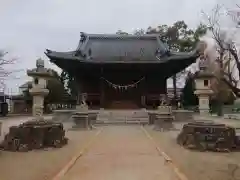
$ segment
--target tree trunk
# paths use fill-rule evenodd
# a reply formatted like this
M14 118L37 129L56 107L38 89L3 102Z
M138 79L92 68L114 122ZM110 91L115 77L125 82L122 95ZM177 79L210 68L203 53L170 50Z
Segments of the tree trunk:
M222 76L222 81L225 82L232 91L237 97L240 97L240 89L235 86L230 82L224 78Z
M220 81L218 87L219 85L218 89L219 88L217 96L218 105L218 109L217 114L219 116L223 116L223 106L224 104L221 97L223 95L222 82L223 81ZM223 63L224 50L223 48L220 52L220 63L219 61L220 65L220 78L221 80L224 76Z
M221 99L221 94L223 93L219 92L217 96L217 115L219 116L223 116L223 105L224 105Z

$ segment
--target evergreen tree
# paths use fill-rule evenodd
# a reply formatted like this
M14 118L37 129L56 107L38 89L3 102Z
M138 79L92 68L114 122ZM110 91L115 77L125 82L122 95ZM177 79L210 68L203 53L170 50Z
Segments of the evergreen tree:
M176 21L172 26L166 25L159 25L159 26L155 28L149 27L146 33L149 34L159 34L162 41L168 45L170 50L182 52L188 52L194 49L202 36L206 34L207 30L207 26L201 24L195 29L190 29L187 24L183 21ZM172 80L173 78L174 98L175 103L176 103L177 95L177 83L178 77L181 77L181 73L180 73L173 75Z
M186 79L185 85L182 91L181 99L183 106L194 106L198 104L198 99L196 95L194 93L195 88L194 75L191 73L189 73Z

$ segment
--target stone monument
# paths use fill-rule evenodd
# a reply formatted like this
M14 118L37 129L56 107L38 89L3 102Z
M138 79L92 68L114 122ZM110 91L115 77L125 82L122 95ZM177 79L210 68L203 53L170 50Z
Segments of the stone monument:
M80 104L76 106L76 109L80 111L88 111L88 106L86 102L87 98L87 94L86 93L82 93L81 95L81 99Z
M82 93L80 99L80 104L76 106L76 110L75 114L74 112L72 117L75 124L73 127L73 128L84 129L90 129L94 128L93 124L95 124L97 116L98 113L93 111L89 111L88 106L86 102L87 98L87 94L86 93Z
M195 78L196 89L194 93L198 96L199 102L199 109L200 115L209 115L209 109L210 111L209 105L209 101L210 97L213 93L213 91L211 89L211 85L210 81L214 76L212 72L210 72L208 68L207 68L209 64L208 60L205 58L204 54L201 54L200 58L199 67L199 72L196 73L196 80Z
M169 130L173 128L173 124L174 116L172 114L172 108L169 104L167 97L167 95L161 95L160 98L160 105L159 105L156 113L155 114L155 118L153 124L154 122L154 129L157 130L163 131L165 130Z
M33 116L35 120L42 120L43 118L44 99L44 97L48 95L49 91L46 86L47 84L47 80L53 76L52 71L50 71L44 67L44 60L40 59L39 59L37 60L36 61L36 68L35 68L31 70L27 70L27 75L33 78L32 84L32 88L29 91L33 98L33 105L32 110Z

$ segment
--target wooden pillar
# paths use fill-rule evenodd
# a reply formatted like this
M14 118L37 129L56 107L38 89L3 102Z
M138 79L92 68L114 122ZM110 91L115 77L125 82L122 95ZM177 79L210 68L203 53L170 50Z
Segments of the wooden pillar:
M101 77L103 76L103 68L101 69L100 82L100 107L103 108L105 107L105 96L104 85L104 81Z
M141 96L141 104L142 108L145 108L146 106L146 99L145 94Z
M146 86L146 81L145 83L146 79L144 79L142 83L142 88L141 86L142 91L141 96L141 104L142 108L146 108L146 88L145 90Z
M104 87L104 83L102 77L100 80L100 107L103 108L104 108L104 104L106 104L104 102L105 98Z
M82 83L79 82L79 79L78 81L78 86L77 90L78 88L77 96L77 100L76 104L79 105L81 104L81 99L82 87Z

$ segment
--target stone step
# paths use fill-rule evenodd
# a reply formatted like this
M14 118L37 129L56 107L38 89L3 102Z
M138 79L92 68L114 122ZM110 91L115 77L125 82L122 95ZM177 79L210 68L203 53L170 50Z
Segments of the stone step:
M109 120L113 121L118 120L116 121L121 120L125 120L123 121L130 120L148 120L149 118L148 117L140 118L135 118L130 117L126 118L97 118L97 120Z
M96 123L99 124L145 124L149 122L149 117L147 112L141 111L137 111L119 110L113 110L111 111L103 111L98 114L97 121Z
M224 119L229 119L240 120L240 114L224 114Z
M113 121L109 120L111 121L96 121L96 124L148 124L148 121Z

